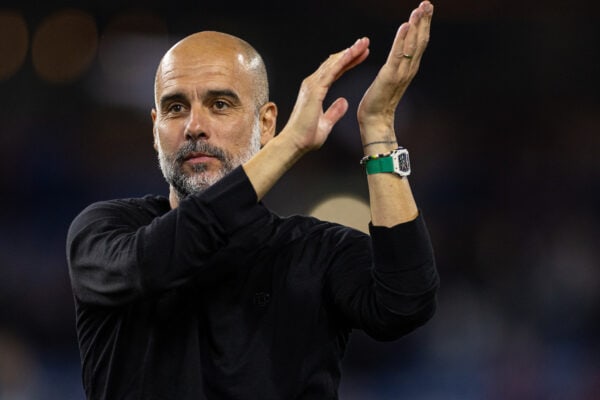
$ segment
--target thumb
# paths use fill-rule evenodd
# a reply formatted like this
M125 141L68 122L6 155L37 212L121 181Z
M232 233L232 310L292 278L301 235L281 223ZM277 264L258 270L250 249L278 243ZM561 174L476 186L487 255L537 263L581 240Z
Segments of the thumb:
M335 124L344 116L347 111L349 106L347 100L344 98L338 98L332 103L321 118L319 124L319 129L324 130L324 133L329 133L332 129Z

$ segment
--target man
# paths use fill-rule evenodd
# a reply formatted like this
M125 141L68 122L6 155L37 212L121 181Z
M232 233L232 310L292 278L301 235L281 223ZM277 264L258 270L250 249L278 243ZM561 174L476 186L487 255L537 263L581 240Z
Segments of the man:
M88 207L72 222L67 239L67 254L76 306L77 328L86 394L91 399L337 399L341 361L351 328L362 329L377 340L394 340L426 322L434 312L438 280L428 233L409 189L407 165L395 166L399 174L386 172L386 163L405 157L403 150L388 154L398 146L393 128L395 108L415 73L427 43L433 6L425 0L399 29L388 59L364 97L357 112L365 154L372 217L371 236L339 225L300 216L280 218L259 202L272 186L304 153L321 147L334 125L347 112L348 102L341 97L323 111L323 98L337 78L369 56L369 39L361 38L346 50L330 56L303 84L287 125L275 136L277 108L269 99L265 66L256 51L241 39L219 32L202 32L187 37L171 48L160 62L155 81L154 143L169 190L169 199L159 196L98 202Z

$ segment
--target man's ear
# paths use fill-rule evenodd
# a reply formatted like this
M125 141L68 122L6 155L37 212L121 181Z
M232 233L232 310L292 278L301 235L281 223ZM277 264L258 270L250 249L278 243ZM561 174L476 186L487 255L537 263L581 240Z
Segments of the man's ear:
M276 126L278 110L276 104L272 102L268 102L262 106L260 110L261 139L261 148L270 140L275 136L276 130Z
M158 140L157 135L157 131L155 126L157 113L156 114L156 109L153 108L151 111L151 115L153 124L153 127L152 128L154 141L153 146L156 151L158 151L157 142Z

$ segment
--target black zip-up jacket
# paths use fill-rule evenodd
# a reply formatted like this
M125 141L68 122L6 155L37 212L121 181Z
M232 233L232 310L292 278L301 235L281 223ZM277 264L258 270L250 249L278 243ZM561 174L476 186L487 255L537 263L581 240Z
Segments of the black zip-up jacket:
M67 238L67 256L76 309L76 324L82 361L83 383L88 399L184 400L189 399L336 399L340 378L340 364L351 329L361 329L377 340L394 340L426 322L434 314L438 281L431 244L423 218L389 228L370 226L370 236L347 227L303 216L280 218L257 201L255 192L241 167L205 191L182 200L178 208L171 211L167 198L156 196L99 202L89 206L72 221Z

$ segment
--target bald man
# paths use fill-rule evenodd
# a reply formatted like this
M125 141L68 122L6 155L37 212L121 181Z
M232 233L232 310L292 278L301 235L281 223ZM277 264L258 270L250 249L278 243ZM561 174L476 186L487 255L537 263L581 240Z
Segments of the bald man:
M343 74L366 59L369 53L369 39L363 37L343 51L332 55L302 83L297 101L286 126L275 136L277 106L269 101L267 76L261 56L246 41L220 32L199 32L180 41L163 56L155 78L155 107L152 111L154 144L170 195L102 201L89 206L73 220L67 236L67 256L76 308L77 330L82 361L84 386L88 399L336 399L340 380L340 365L351 329L361 329L377 340L394 340L427 322L434 313L438 279L427 229L410 190L408 153L397 144L393 121L397 105L416 72L427 43L433 6L425 0L398 29L389 57L358 106L357 115L364 148L361 163L365 165L372 218L369 236L350 228L304 216L280 217L268 210L259 200L303 154L321 147L335 124L349 108L342 97L323 110L323 101L330 86Z

